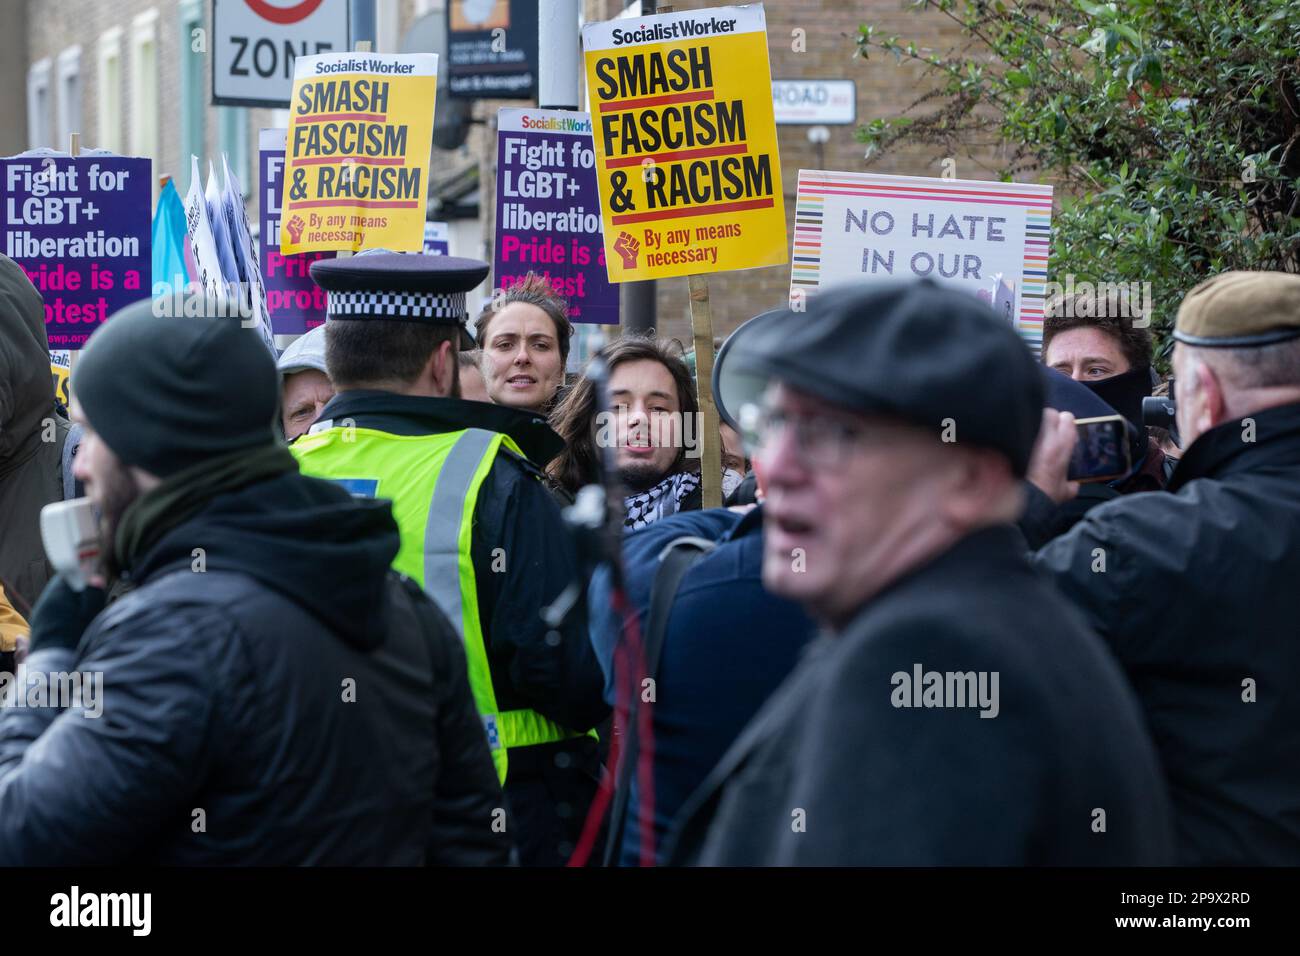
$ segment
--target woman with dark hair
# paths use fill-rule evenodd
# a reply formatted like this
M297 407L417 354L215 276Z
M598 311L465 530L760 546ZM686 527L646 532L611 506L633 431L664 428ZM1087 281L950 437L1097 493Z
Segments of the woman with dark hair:
M599 457L605 447L615 448L614 462L627 494L627 527L639 528L669 514L701 508L698 450L698 407L691 375L677 348L665 340L626 334L603 348L600 353L609 370L609 387L613 409L600 414L594 382L585 373L571 388L554 410L550 423L566 444L565 450L552 461L547 470L553 482L567 495L596 480Z
M480 356L480 368L488 397L494 403L544 415L548 413L562 384L573 331L568 315L566 301L543 276L531 272L501 291L484 307L475 324L475 334Z

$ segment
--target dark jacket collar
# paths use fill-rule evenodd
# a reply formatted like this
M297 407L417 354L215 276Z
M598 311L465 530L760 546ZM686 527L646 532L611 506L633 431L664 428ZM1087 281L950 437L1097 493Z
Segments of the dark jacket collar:
M292 470L215 496L201 509L162 535L131 567L131 580L138 586L177 569L194 570L194 543L203 543L203 570L239 572L304 607L355 647L372 648L382 641L384 631L375 627L376 609L381 608L389 567L400 546L399 532L387 500L355 498L333 482L310 478Z
M1277 465L1300 466L1300 404L1290 404L1263 410L1233 421L1223 423L1199 436L1185 451L1169 482L1167 491L1175 491L1191 480L1204 477L1220 477L1235 472ZM1247 419L1253 421L1254 442L1242 439L1247 432Z
M377 390L351 390L337 393L323 409L319 420L351 418L361 427L373 427L401 435L418 435L477 428L500 432L512 438L532 463L541 469L564 449L563 441L540 414L511 407L461 399L412 396Z
M1015 526L1003 524L981 528L966 535L940 554L907 572L866 601L839 633L849 633L866 625L881 606L899 600L914 600L908 595L959 590L966 581L971 588L983 593L989 593L989 581L1008 581L1015 570L1029 570L1024 537Z
M739 522L722 537L719 542L735 540L757 532L761 532L763 519L763 503L757 503L754 507L744 514Z

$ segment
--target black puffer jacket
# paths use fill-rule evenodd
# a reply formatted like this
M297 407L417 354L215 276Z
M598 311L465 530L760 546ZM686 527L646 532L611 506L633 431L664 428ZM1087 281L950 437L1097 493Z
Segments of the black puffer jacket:
M30 670L103 672L102 715L95 719L75 710L17 708L0 711L0 864L101 864L131 862L174 864L498 864L510 860L509 838L493 826L503 801L466 679L466 665L457 635L417 587L387 571L399 539L387 502L357 502L335 485L291 473L217 497L198 515L168 532L131 570L137 586L94 620L75 652L41 648L27 660Z

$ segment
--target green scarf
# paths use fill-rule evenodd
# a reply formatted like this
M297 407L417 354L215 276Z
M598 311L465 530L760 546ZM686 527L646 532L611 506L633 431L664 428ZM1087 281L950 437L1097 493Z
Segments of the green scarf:
M284 445L269 444L252 450L243 449L204 461L175 473L135 500L126 510L117 528L108 562L109 578L116 578L168 532L201 510L216 496L264 480L298 470L297 461Z

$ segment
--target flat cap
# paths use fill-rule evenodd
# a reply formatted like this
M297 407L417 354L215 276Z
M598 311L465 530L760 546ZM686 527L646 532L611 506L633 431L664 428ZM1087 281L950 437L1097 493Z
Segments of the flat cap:
M327 319L403 321L461 326L461 349L474 348L474 341L464 326L467 320L466 293L482 283L489 273L488 263L467 258L374 250L349 257L317 260L309 267L312 278L327 294Z
M928 279L849 284L812 296L803 313L785 309L763 317L731 350L727 360L746 379L754 382L775 380L838 405L864 413L896 418L942 433L951 418L957 441L1004 452L1017 475L1024 475L1041 422L1045 390L1038 362L1010 325L970 293Z
M741 421L741 408L748 402L755 402L766 386L767 377L747 369L738 368L733 356L740 343L746 341L768 322L780 322L787 312L784 308L765 312L745 321L726 338L718 350L713 363L712 386L715 405L723 422L738 432L743 432Z
M305 370L316 370L328 375L325 357L325 326L320 325L295 339L283 352L277 362L277 368L282 377Z
M1300 337L1300 275L1278 272L1228 271L1201 283L1189 292L1179 307L1173 336L1178 341L1201 347L1249 347L1265 345Z

